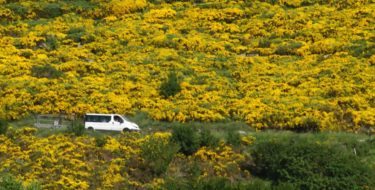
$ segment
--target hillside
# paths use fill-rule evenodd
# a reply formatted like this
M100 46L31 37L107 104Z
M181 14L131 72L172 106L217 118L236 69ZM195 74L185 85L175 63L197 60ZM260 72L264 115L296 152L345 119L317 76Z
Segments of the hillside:
M192 127L179 126L175 128L170 132L153 132L149 134L133 133L123 133L112 136L94 132L78 137L71 133L60 132L41 137L43 130L27 127L15 130L10 127L6 134L0 133L0 190L50 190L61 189L66 190L77 189L88 190L101 189L176 190L214 190L218 189L229 190L276 190L324 189L345 190L353 189L364 190L374 190L375 184L375 139L365 135L349 133L302 133L298 134L289 132L261 132L235 135L234 130L210 132L210 128L201 128L200 132ZM217 132L221 133L229 135L223 138L217 137Z
M9 119L18 119L33 113L51 113L82 114L88 112L113 112L129 114L140 112L147 112L153 119L167 121L195 121L244 120L251 126L259 129L270 128L340 130L356 130L361 127L375 127L375 4L373 0L295 0L291 1L279 0L232 1L216 0L176 1L170 0L94 0L88 1L28 0L0 0L0 106L4 109L0 114ZM162 96L161 85L175 73L182 90L173 96Z

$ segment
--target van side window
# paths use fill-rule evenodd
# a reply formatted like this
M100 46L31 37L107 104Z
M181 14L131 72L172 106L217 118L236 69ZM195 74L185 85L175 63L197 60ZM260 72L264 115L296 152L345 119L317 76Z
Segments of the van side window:
M110 116L98 116L101 118L101 122L106 122L106 123L110 122L111 118Z
M105 122L107 123L111 121L111 116L104 116L90 115L86 115L85 120L87 122Z
M114 116L114 121L116 121L120 123L123 123L124 122L122 118L118 116Z

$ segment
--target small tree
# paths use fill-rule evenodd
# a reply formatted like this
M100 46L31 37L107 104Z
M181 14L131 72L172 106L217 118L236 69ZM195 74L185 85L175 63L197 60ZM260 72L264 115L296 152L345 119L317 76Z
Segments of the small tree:
M196 129L192 127L180 126L175 126L173 129L172 134L171 141L179 145L180 149L179 151L184 154L187 155L191 155L195 153L199 148L200 146L200 142L199 135L196 130Z
M8 129L8 122L7 124L6 120L0 119L0 135L3 134L5 135Z
M167 98L171 96L173 96L180 92L181 90L180 82L179 81L176 73L174 72L170 72L168 75L168 76L167 80L162 83L160 87L160 93L163 97Z
M81 121L79 121L73 120L71 124L67 128L67 132L70 133L74 134L76 136L81 136L83 135L85 131L85 127Z

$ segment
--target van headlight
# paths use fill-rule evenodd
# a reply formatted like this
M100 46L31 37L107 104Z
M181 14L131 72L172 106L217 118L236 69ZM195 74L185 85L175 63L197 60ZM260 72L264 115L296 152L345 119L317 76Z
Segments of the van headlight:
M138 130L140 129L138 125L137 124L133 124L133 127Z

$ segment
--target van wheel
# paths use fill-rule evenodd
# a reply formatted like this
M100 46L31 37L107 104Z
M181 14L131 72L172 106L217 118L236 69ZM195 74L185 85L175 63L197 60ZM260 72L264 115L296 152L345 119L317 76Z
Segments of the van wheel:
M129 132L131 131L127 128L125 128L124 127L123 132Z
M87 129L90 131L94 131L93 127L88 127Z

